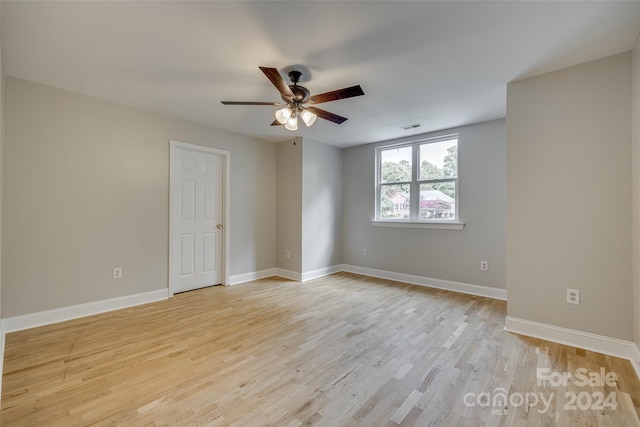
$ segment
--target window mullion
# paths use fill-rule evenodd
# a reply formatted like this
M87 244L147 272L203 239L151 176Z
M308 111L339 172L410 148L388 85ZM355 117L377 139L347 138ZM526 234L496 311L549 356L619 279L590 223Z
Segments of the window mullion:
M410 189L410 215L411 221L417 221L419 216L419 198L420 196L418 180L420 167L418 163L419 162L418 149L418 144L412 144L412 179Z
M376 162L375 164L376 168L375 172L376 176L376 183L375 208L375 218L379 220L381 217L382 189L382 168L381 155L380 150L376 150Z

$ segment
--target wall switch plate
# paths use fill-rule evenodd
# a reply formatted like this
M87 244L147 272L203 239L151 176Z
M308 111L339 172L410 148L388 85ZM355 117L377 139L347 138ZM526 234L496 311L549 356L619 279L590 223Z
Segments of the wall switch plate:
M575 289L567 289L567 301L565 301L569 304L574 304L579 305L580 303L580 291Z
M122 268L118 267L114 268L113 267L113 271L112 275L113 279L118 279L122 278Z
M483 271L488 271L488 262L486 261L481 261L480 264L480 269Z
M363 249L362 251L362 255L366 256L367 254L368 256L368 252L367 249Z
M290 258L291 255L290 250L285 250L285 256L286 258Z

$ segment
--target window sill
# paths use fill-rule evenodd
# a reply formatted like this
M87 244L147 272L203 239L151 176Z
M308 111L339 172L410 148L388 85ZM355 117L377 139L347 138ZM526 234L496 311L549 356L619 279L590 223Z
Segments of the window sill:
M410 228L442 229L453 230L461 230L465 227L465 223L459 222L419 222L397 221L386 221L372 220L370 222L372 226L379 227L387 227Z

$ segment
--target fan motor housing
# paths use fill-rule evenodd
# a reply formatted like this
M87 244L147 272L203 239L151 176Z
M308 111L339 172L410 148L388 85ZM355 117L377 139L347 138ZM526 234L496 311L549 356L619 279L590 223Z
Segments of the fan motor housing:
M310 96L310 91L306 88L305 87L294 84L295 85L289 85L289 87L293 93L294 95L293 101L296 102L301 103L305 103L308 99Z

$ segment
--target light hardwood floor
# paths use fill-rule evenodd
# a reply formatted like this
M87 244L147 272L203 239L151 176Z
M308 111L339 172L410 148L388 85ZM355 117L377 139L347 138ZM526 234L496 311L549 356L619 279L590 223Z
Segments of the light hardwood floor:
M6 335L1 421L2 426L83 426L87 425L156 426L300 426L426 426L430 425L473 426L553 426L580 425L637 426L640 409L640 384L628 361L570 347L511 334L503 331L506 302L342 273L301 284L275 278L229 287L213 287L178 295L168 300ZM581 367L590 372L611 371L619 378L614 386L578 386L574 373ZM548 368L550 376L573 373L567 385L537 384L536 368ZM573 393L576 397L577 410L565 409ZM600 396L611 398L596 409ZM551 403L546 411L540 398Z

